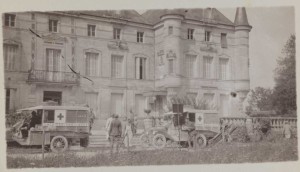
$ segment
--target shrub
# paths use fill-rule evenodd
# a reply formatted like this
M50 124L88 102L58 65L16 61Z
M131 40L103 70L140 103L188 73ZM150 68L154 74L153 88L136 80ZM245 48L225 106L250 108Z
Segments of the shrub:
M236 126L236 129L231 133L232 141L243 142L248 142L249 140L249 135L248 137L247 129L245 125L241 125L243 126Z
M264 119L256 119L256 122L254 124L254 136L253 140L258 141L262 140L263 139L267 139L270 134L271 128L270 121L271 123L270 119L266 118Z

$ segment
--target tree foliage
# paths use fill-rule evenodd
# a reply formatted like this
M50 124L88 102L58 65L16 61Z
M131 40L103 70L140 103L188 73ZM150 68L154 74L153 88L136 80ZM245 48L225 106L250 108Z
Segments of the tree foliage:
M250 97L248 101L250 107L252 107L252 109L250 110L257 111L268 111L273 109L272 98L272 93L273 93L272 89L260 87L256 87L255 89L251 90L250 95Z
M249 105L246 109L246 111L249 114L254 111L269 111L273 110L277 111L278 115L287 115L296 114L296 67L295 52L296 54L295 45L295 35L291 35L291 36L285 45L282 51L282 56L277 59L278 64L275 70L275 86L273 89L269 89L260 87L257 87L250 92L250 97L248 101Z
M283 56L278 58L277 62L278 64L277 68L275 70L275 85L273 93L273 105L279 113L282 113L282 115L287 114L295 113L296 111L296 61L295 56L296 52L295 47L295 39L296 39L295 35L291 35L291 36L285 45L282 52Z

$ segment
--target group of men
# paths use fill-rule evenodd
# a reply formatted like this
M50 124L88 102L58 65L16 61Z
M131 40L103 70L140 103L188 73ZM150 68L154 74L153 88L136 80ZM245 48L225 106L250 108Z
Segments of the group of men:
M111 154L113 154L114 147L116 147L116 152L118 153L120 145L125 144L125 146L129 148L131 145L131 140L133 136L136 132L136 125L134 122L134 120L132 120L125 118L124 122L125 121L126 121L123 125L117 114L112 114L110 118L107 119L105 129L106 127L107 135L107 139L109 140L111 148Z

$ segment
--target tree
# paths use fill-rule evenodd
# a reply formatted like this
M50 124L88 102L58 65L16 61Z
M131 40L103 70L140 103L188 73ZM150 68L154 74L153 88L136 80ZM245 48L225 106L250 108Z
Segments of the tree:
M282 115L291 114L291 113L295 114L297 108L296 105L296 72L295 67L296 69L295 52L296 54L295 45L295 39L296 39L295 35L291 35L284 47L282 53L283 56L278 58L277 62L278 64L277 68L275 70L275 85L273 95L273 106L277 108L275 109Z
M251 111L268 111L273 109L272 102L272 96L273 92L272 89L260 87L256 87L255 89L251 90L249 100L248 98L249 107L251 107Z

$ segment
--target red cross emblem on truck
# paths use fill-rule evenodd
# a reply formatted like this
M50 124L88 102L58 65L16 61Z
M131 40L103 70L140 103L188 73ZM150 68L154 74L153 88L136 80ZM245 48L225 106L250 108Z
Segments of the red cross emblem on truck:
M63 113L60 113L58 116L59 120L60 120L65 117L61 114Z

